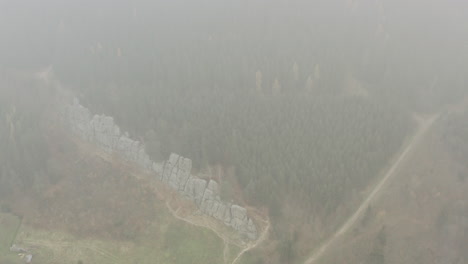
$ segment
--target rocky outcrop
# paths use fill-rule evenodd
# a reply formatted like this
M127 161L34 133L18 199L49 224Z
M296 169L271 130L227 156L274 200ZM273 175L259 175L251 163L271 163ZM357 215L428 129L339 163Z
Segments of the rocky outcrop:
M221 200L219 186L217 182L213 180L206 180L190 175L191 166L192 166L191 160L175 154L171 154L169 160L165 162L163 172L161 175L161 180L180 193L185 197L195 202L201 211L205 214L213 217L223 222L227 225L238 231L239 233L252 240L257 239L257 230L252 220L248 217L247 210L243 207L225 202Z
M72 104L65 107L65 119L72 131L83 139L96 145L108 153L116 152L123 156L127 160L134 162L146 169L152 169L153 162L150 159L146 152L144 146L138 141L130 139L127 133L122 134L119 127L114 122L113 118L105 115L94 115L93 117L88 109L79 104L78 100L74 99Z
M73 132L84 140L94 144L108 153L117 153L127 160L136 163L142 168L155 174L158 179L165 183L186 198L193 201L199 207L200 211L223 222L238 232L247 239L254 240L257 238L257 230L255 225L252 220L248 217L247 210L241 206L228 203L221 200L219 186L217 181L201 179L191 174L192 164L192 160L173 153L167 161L160 163L152 161L146 152L143 144L136 140L131 139L127 133L122 133L120 129L115 123L112 117L101 115L92 115L90 111L81 105L77 99L73 99L73 103L65 106L64 121Z

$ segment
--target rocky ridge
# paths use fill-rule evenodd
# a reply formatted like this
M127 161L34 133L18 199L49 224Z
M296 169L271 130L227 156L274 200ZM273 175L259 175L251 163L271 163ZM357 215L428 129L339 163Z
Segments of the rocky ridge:
M74 134L86 141L94 144L103 150L108 153L117 153L127 160L135 163L145 170L153 172L163 182L178 192L184 197L194 202L203 213L221 221L226 225L231 227L244 237L251 240L256 240L258 235L256 227L252 219L248 217L247 210L241 206L229 203L221 200L219 186L217 182L213 180L208 181L191 174L192 165L192 161L177 154L172 153L167 161L160 163L152 161L146 152L145 147L141 142L131 139L127 133L122 133L119 127L115 123L112 117L104 115L92 115L90 110L80 104L78 99L74 98L72 104L65 104L64 115L64 121Z

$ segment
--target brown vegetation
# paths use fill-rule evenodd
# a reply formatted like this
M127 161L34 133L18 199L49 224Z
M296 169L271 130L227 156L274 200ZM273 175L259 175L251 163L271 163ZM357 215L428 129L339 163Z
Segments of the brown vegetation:
M50 229L62 229L77 235L86 236L95 236L119 239L129 239L134 237L145 229L155 218L156 212L155 195L146 179L132 176L132 167L121 162L113 162L102 158L97 154L93 155L81 152L83 146L77 147L76 143L60 131L55 130L48 133L48 142L51 155L48 162L49 182L35 192L21 194L16 203L16 210L18 214L24 215L27 222L36 227Z

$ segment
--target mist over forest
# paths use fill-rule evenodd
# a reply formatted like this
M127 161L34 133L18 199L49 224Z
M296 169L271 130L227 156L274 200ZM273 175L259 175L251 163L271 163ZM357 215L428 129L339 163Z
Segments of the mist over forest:
M375 264L408 263L467 263L468 234L468 2L452 0L293 0L57 1L4 1L0 1L0 263L149 263L174 264L197 263L230 264L356 263Z

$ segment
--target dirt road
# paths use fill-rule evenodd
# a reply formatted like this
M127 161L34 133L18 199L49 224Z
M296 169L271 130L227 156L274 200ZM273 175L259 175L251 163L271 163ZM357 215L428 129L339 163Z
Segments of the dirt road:
M435 121L439 118L439 113L429 118L421 120L419 126L412 139L401 153L393 164L372 191L349 218L332 236L313 252L311 256L303 264L315 264L323 255L335 242L339 238L345 234L355 223L368 207L372 201L376 198L388 181L396 174L395 172L406 159L407 159L408 155L420 141Z

